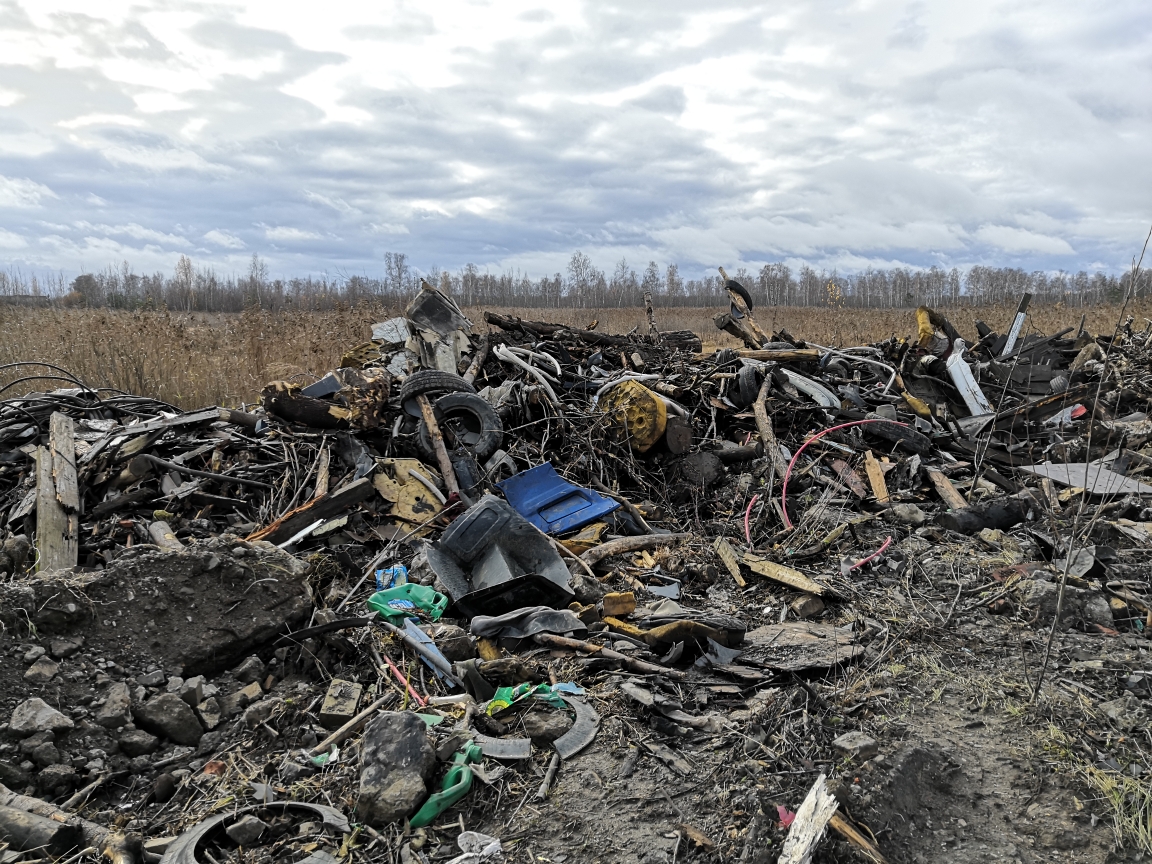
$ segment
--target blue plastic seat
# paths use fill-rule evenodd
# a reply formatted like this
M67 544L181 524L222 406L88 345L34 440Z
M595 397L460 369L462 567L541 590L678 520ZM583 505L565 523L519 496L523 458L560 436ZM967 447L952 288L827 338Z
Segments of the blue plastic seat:
M521 515L546 533L555 534L567 532L597 520L619 508L620 504L589 489L573 485L559 476L550 463L543 463L497 484L512 507Z

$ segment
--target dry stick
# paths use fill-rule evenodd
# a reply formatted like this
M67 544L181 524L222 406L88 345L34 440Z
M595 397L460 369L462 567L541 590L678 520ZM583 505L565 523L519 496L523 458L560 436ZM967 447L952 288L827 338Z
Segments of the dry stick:
M686 678L686 672L635 659L615 651L588 642L546 633L534 634L533 639L540 644L563 648L567 648L600 655L623 663L634 670L648 674L658 674L679 679Z
M609 541L591 549L581 555L582 560L590 566L607 557L623 553L642 550L661 545L669 544L693 538L693 533L674 533L670 534L657 534L634 537L627 537Z
M558 540L545 532L533 523L529 522L553 547L561 557L565 557L577 562L591 579L596 580L597 578L588 564L579 556L566 547Z
M766 371L765 377L753 407L758 430L764 449L770 460L771 468L765 493L770 497L772 493L772 487L777 476L784 477L787 471L787 467L780 452L780 448L772 427L772 423L767 411L766 403L771 387L771 375Z
M560 762L560 755L558 752L553 754L549 765L543 780L535 796L535 800L542 801L546 799L549 791L554 781Z
M374 713L395 696L390 692L378 699L339 728L329 736L309 751L309 756L316 756L326 751L333 745L338 745L364 726Z
M482 337L476 353L463 377L464 380L470 384L474 383L475 379L487 357L489 351L490 337L486 335Z
M442 433L435 418L433 409L426 395L421 395L416 397L426 426L433 444L440 470L448 493L459 495L460 490L453 467L449 458Z
M1056 608L1037 681L1029 703L1034 704L1038 698L1047 669L1065 597L1068 574L1074 553L1080 551L1073 549L1080 520L1085 508L1088 497L1087 493L1082 496L1074 518L1065 564L1060 581ZM1112 352L1129 304L1135 293L1140 268L1150 240L1152 240L1152 226L1150 230L1138 260L1133 263L1131 284L1118 318L1109 346L1104 358L1104 366L1093 402L1092 415L1094 419L1099 401L1103 384L1107 380ZM1100 515L1100 511L1098 507L1086 530L1084 538L1090 536L1091 531ZM1093 431L1095 424L1090 422L1085 459L1091 451ZM1096 481L1100 476L1098 471Z
M633 516L637 521L643 530L650 534L655 533L641 512L635 505L622 495L615 492L598 480L593 478L590 483L599 491L607 495L620 503L629 514Z
M158 458L149 454L140 455L154 464L164 468L197 477L211 479L223 483L230 483L273 491L274 487L268 483L230 475L197 470Z

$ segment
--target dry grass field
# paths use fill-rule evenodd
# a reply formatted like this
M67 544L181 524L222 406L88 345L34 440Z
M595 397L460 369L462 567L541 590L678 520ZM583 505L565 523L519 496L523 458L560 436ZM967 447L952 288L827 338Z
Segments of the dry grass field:
M27 309L0 306L0 365L37 359L63 366L91 386L111 387L163 400L186 409L215 403L234 407L253 400L268 380L296 377L307 382L335 366L345 349L369 338L371 323L396 314L399 310L365 306L326 312L247 312L237 315L172 314L164 311L123 312L101 309ZM828 345L857 345L915 332L914 311L779 307L755 310L759 321L768 330L784 328L797 337ZM647 328L643 309L493 309L533 320L547 320L582 328L597 320L601 332L624 333L636 327ZM1113 331L1119 307L1101 306L1079 308L1048 306L1031 309L1030 328L1043 334L1079 324L1081 315L1087 313L1087 328L1094 333ZM673 308L657 310L660 329L688 329L699 333L708 351L737 342L716 330L711 320L717 309ZM947 309L952 321L966 338L975 336L974 320L984 318L994 329L1005 330L1012 318L1014 306ZM27 375L42 374L46 370L0 368L0 389ZM0 397L58 385L51 381L28 381L0 391ZM1142 301L1129 308L1142 330L1145 316L1152 318L1152 302ZM473 321L483 322L483 309L468 309Z

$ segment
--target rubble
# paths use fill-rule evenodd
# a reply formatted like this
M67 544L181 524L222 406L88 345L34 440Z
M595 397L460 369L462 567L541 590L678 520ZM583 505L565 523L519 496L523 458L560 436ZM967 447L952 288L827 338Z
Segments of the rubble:
M1026 298L1004 335L980 321L971 341L930 308L909 315L910 338L831 348L762 327L743 287L729 280L730 307L715 323L745 346L705 352L697 334L661 332L652 309L647 333L611 334L486 312L487 334L431 285L317 382L269 382L258 405L183 412L144 397L94 390L57 367L29 365L68 386L0 400L0 709L8 727L0 742L0 861L17 863L35 837L58 858L155 862L589 860L794 860L931 860L942 842L954 861L980 860L980 843L1097 850L1142 848L1120 799L1100 791L1113 782L1137 797L1150 790L1140 729L1147 720L1152 578L1145 561L1152 536L1151 340L1128 320L1112 334L1030 332ZM958 793L983 778L1003 791L1049 784L1042 810L975 828ZM1092 817L1052 817L1053 831L1029 827L1074 798ZM994 761L1000 749L1041 754L1009 772Z

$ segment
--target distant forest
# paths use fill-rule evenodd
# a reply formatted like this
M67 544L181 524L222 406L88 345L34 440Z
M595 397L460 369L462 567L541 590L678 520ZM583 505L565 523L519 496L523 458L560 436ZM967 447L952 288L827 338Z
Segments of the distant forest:
M137 274L128 263L79 276L69 282L62 277L24 277L19 271L0 272L0 303L103 307L123 309L164 308L175 311L238 312L254 307L265 309L324 309L367 301L401 307L414 295L423 277L452 295L463 306L555 308L628 308L642 305L645 292L652 292L656 306L723 306L727 301L719 274L700 279L683 279L676 264L662 266L653 261L639 271L622 259L609 274L597 268L586 254L574 252L564 272L538 278L519 272L490 273L470 264L457 271L414 269L404 253L385 253L380 276L342 275L336 277L270 278L266 263L255 254L245 275L221 276L181 255L172 274ZM1131 286L1132 274L1046 272L975 266L963 272L958 269L869 268L850 275L772 262L754 273L740 267L728 274L743 284L757 305L902 308L924 305L943 307L1013 302L1028 291L1038 303L1096 304L1123 300ZM1152 295L1152 275L1142 270L1137 279L1135 297Z

